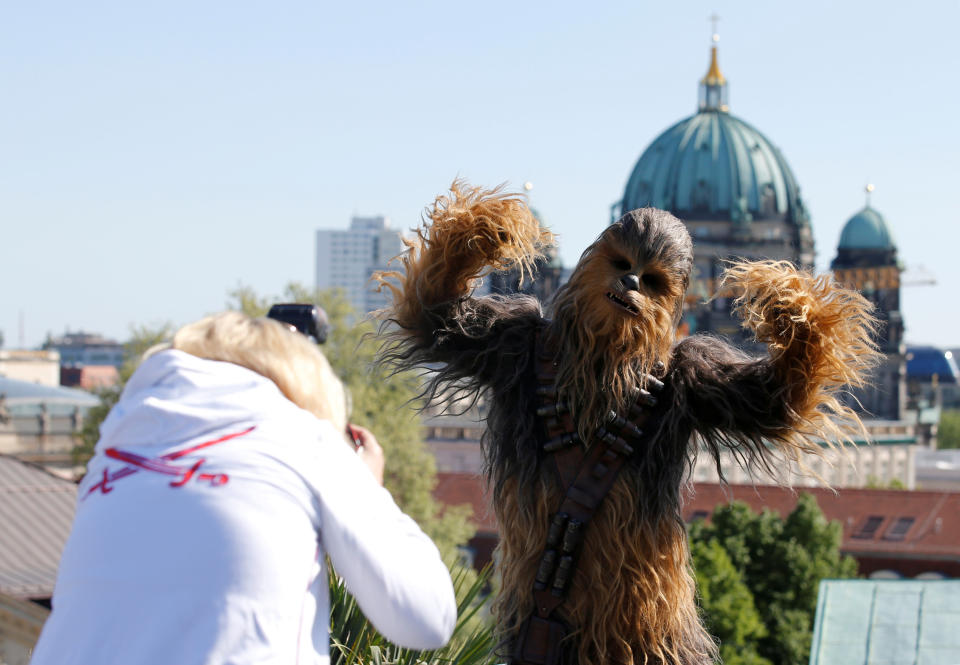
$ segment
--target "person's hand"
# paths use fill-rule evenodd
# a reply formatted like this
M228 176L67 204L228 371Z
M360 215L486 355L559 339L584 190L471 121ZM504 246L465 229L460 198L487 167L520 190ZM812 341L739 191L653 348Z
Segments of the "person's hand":
M357 446L357 453L361 460L369 469L379 484L383 484L384 465L385 461L383 450L376 438L368 429L355 425L350 425L351 433Z

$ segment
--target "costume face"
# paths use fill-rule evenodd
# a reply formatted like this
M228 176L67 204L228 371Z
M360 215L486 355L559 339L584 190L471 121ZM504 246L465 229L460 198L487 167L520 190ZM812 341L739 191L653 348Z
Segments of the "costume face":
M692 244L684 225L673 216L660 210L643 209L630 212L608 228L584 253L570 281L570 296L574 297L582 326L589 327L593 335L619 350L645 347L649 354L660 355L663 343L670 344L680 314L692 264Z
M668 364L692 265L692 244L684 225L669 213L650 208L632 211L608 228L583 254L568 283L560 288L553 304L554 333L564 351L559 359L558 384L567 395L577 395L583 438L609 411L624 408L633 388L645 386L646 376L658 361Z

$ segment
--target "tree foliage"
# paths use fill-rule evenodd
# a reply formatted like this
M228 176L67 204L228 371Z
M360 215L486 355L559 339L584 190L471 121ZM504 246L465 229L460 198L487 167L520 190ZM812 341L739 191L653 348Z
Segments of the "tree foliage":
M864 487L870 489L906 490L907 486L898 478L893 478L885 482L881 480L876 476L872 475L868 475L865 482Z
M801 494L793 512L784 519L766 509L760 514L753 513L742 501L722 505L715 510L710 524L696 522L691 527L692 548L707 560L708 571L698 574L698 579L710 575L710 565L722 572L721 579L729 578L729 572L722 569L722 564L709 560L719 558L715 551L705 558L702 550L715 544L722 548L752 596L755 610L764 623L765 635L755 631L742 591L729 580L723 583L733 597L720 603L713 579L706 582L704 609L708 623L718 637L755 645L756 653L771 662L784 665L800 665L808 662L819 583L824 578L848 578L856 575L856 564L853 558L840 554L841 530L839 523L828 523L812 495ZM762 663L762 660L740 660L744 663Z
M952 409L942 411L938 427L937 442L937 447L941 449L955 449L960 448L960 410Z
M452 663L458 665L491 665L496 662L494 654L496 643L492 624L489 619L486 590L491 572L489 566L478 575L470 569L455 565L452 570L452 578L457 601L458 617L450 642L443 648L431 651L403 648L389 642L366 619L355 600L332 569L330 573L331 665L444 665Z
M771 665L769 661L758 654L756 642L767 635L766 627L761 619L752 594L744 582L741 574L734 566L728 554L716 540L706 541L696 541L691 544L691 555L694 562L699 599L708 630L719 640L722 660L725 665Z

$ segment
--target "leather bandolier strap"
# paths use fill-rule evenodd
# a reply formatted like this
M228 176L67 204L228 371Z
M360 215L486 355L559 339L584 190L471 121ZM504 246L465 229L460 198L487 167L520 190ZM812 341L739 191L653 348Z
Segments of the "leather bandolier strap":
M612 487L622 467L646 440L640 427L648 420L650 407L656 404L656 397L646 390L635 389L636 398L625 418L611 411L603 425L597 428L590 447L583 446L568 404L560 400L556 383L557 369L556 356L543 346L538 337L537 354L537 412L547 436L544 448L549 463L553 464L564 492L562 503L551 519L545 546L532 592L535 600L535 611L522 625L512 651L511 665L560 665L562 657L561 642L570 631L556 613L563 603L576 567L585 531L590 520ZM651 375L647 386L654 390L662 390L663 384Z

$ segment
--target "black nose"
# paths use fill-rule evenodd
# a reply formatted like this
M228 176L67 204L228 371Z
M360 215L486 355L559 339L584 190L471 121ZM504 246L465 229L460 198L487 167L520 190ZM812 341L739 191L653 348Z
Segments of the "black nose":
M640 289L640 281L637 275L630 273L620 278L620 282L626 290L639 291Z

